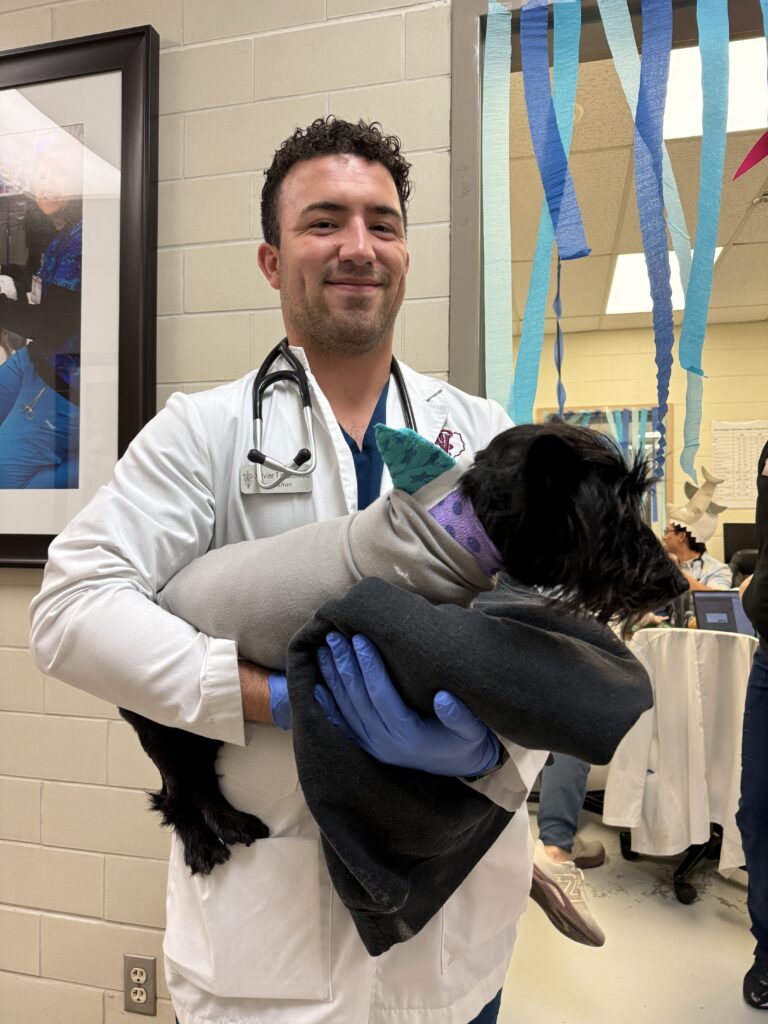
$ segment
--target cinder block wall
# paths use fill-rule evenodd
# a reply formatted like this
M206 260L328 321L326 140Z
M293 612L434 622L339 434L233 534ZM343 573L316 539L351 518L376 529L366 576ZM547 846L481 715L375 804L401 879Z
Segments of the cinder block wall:
M449 0L219 0L78 0L74 2L0 0L0 47L6 49L151 23L161 36L159 236L158 400L161 405L173 390L196 391L247 373L282 336L277 294L262 281L256 264L262 172L276 146L293 128L325 113L375 118L401 137L412 162L415 184L409 236L412 264L407 298L397 326L396 351L414 368L445 377L448 366L449 194ZM0 1021L4 1024L113 1024L137 1020L122 1011L122 953L161 955L167 839L147 810L143 790L159 781L127 726L110 706L39 674L28 655L27 607L40 582L39 572L0 569ZM157 1020L169 1024L174 1018L163 981Z

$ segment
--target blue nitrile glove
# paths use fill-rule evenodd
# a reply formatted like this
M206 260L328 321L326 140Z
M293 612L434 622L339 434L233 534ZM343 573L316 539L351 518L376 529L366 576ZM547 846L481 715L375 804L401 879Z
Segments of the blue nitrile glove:
M494 767L499 759L499 744L494 734L458 699L446 691L439 691L434 698L435 719L422 717L405 705L393 685L376 647L365 636L355 635L351 641L336 632L327 635L328 647L318 649L318 663L328 689L320 685L315 688L315 697L330 722L380 762L448 776L478 776Z
M268 683L270 694L270 712L274 725L285 731L291 729L292 721L291 710L288 695L286 674L278 673L271 673L268 678Z

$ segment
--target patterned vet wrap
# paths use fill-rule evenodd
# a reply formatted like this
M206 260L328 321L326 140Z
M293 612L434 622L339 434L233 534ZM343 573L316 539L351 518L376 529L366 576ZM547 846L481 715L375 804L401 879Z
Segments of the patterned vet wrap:
M394 487L407 493L412 494L454 466L456 460L439 447L412 430L405 428L395 429L378 423L375 427L377 445L389 470Z
M487 575L492 576L501 568L502 558L477 517L470 501L454 489L430 510L430 515L466 550L474 556L480 567Z

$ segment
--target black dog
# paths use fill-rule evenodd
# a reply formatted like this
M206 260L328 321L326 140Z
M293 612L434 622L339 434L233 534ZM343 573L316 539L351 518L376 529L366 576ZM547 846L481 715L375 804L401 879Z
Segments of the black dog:
M519 583L550 589L563 612L589 614L604 622L615 618L632 619L666 604L688 586L642 517L643 499L651 483L645 462L638 459L629 467L614 444L596 432L560 423L514 427L496 437L459 481L459 488L472 503L477 516L502 557L505 570ZM214 766L220 742L157 724L122 708L121 713L135 727L144 749L157 766L163 779L161 792L150 794L153 808L161 813L165 825L175 828L184 845L185 859L192 873L206 874L230 857L229 846L267 837L270 832L259 818L233 808L220 792ZM307 620L316 609L306 608ZM403 584L396 575L389 582Z

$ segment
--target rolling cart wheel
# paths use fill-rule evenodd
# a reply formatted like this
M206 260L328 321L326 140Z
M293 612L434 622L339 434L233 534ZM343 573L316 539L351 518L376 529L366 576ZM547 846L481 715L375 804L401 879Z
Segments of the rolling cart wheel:
M621 855L625 860L632 861L638 859L638 854L631 849L631 834L626 831L621 831L619 834Z
M686 905L692 903L697 897L697 891L693 885L685 881L674 879L674 885L675 891L678 901Z

